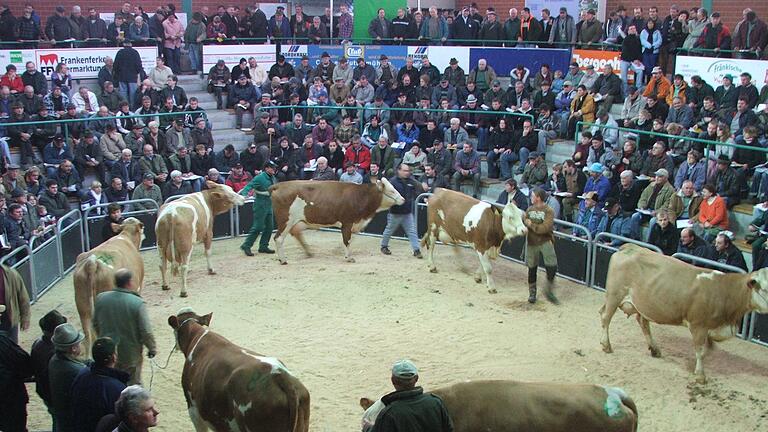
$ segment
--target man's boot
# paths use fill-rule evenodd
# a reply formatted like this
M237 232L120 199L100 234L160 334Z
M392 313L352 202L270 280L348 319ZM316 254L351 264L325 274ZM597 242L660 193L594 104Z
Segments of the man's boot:
M545 295L548 301L556 305L560 303L558 299L554 293L555 283L556 267L546 267L547 275L547 279L545 287Z
M533 283L529 283L529 295L528 302L532 304L536 303L537 297L537 287L535 282Z

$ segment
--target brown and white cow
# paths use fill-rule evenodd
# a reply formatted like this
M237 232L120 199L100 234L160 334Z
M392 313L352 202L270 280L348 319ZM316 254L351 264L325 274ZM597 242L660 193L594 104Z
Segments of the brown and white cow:
M208 329L212 315L199 316L187 307L167 319L176 334L177 346L185 355L182 377L182 388L187 402L189 414L197 432L212 430L219 432L229 431L272 432L308 432L310 410L310 394L298 379L292 375L281 361L273 357L266 357L234 344L222 336Z
M528 230L522 222L523 211L518 208L512 200L502 210L487 202L478 200L460 192L438 188L428 200L428 221L427 230L421 244L428 249L427 260L429 271L436 274L437 270L434 259L435 242L439 240L447 244L457 245L461 244L471 246L478 255L481 264L475 273L475 281L481 283L483 274L485 274L489 292L496 293L491 275L492 269L490 260L496 258L504 240L526 235Z
M144 224L136 218L127 218L121 225L119 234L87 252L81 253L77 258L73 279L76 306L79 314L82 328L85 335L85 344L86 352L90 352L91 345L95 339L95 332L92 325L93 307L96 296L101 293L113 289L115 285L114 272L121 268L129 269L133 274L138 291L142 289L144 276L144 263L139 251L144 237Z
M768 314L768 269L763 269L747 274L732 273L728 274L698 267L635 245L627 244L612 256L609 265L606 286L605 303L600 311L604 333L601 343L606 354L612 352L609 336L609 324L618 307L629 316L636 315L652 356L659 357L660 351L651 334L650 323L687 326L692 334L696 358L695 374L698 382L704 383L703 356L709 340L721 341L736 334L738 323L744 315L752 311Z
M495 431L500 432L534 431L541 432L637 432L638 414L634 401L620 388L585 384L533 383L505 380L487 380L483 381L468 381L430 391L442 399L451 418L455 432ZM369 431L384 406L381 400L375 401L361 397L360 404L366 411L363 417L362 428L364 432Z
M287 264L283 245L287 232L294 236L302 246L307 256L312 256L302 234L303 229L335 226L340 227L345 248L345 259L350 262L354 262L350 255L349 246L351 235L364 229L377 213L388 209L394 205L401 205L405 200L386 178L375 183L362 185L338 182L296 181L281 182L271 187L271 197L277 228L274 238L280 264Z
M167 266L170 261L173 277L181 273L182 284L180 296L186 297L188 267L194 244L200 242L204 243L208 274L216 274L210 262L213 234L213 222L215 216L226 212L235 206L244 205L245 198L234 192L229 186L207 181L207 189L200 192L189 194L177 200L165 204L160 208L155 226L158 249L161 261L162 290L170 290L167 280Z

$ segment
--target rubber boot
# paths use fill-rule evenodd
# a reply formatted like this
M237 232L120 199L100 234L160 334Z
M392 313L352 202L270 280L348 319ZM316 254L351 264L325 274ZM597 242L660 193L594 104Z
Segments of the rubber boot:
M529 283L529 295L528 302L532 304L536 303L537 297L537 288L536 283Z
M547 279L545 287L545 295L548 301L556 305L560 303L558 299L554 293L555 283L556 267L546 267L547 275Z

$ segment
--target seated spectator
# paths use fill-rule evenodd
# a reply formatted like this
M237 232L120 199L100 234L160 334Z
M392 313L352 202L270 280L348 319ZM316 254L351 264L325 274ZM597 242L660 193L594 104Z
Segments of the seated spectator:
M331 141L325 149L323 149L323 156L327 159L329 167L334 170L337 177L345 170L343 169L344 163L344 154L345 150L335 141Z
M707 247L704 254L704 258L724 264L729 265L743 269L746 273L748 269L742 253L733 243L733 234L729 231L723 231L718 233L715 239L714 244Z
M133 385L124 389L120 394L119 398L115 404L115 412L120 422L116 430L133 431L142 431L157 426L157 416L159 413L155 407L155 403L149 392L138 385Z
M221 174L215 167L211 167L208 171L206 176L201 179L202 183L202 189L207 189L207 182L211 182L219 184L225 184L225 178Z
M676 252L679 241L679 234L674 222L670 220L670 216L666 210L662 209L657 212L655 217L656 223L651 227L648 242L653 245L659 247L664 255L671 255Z
M155 202L157 206L152 206L152 204L148 202L140 202L133 204L134 210L138 211L155 209L160 207L164 201L164 197L159 186L154 181L154 174L147 172L142 177L141 184L134 189L132 196L132 200L151 200ZM189 192L191 192L191 188L189 188Z
M389 144L386 138L380 136L377 145L371 149L371 163L377 164L384 176L388 178L394 175L394 170L395 152Z
M663 73L662 68L658 66L653 66L651 77L643 92L643 97L654 99L658 101L666 101L671 92L672 85Z
M496 201L498 204L505 205L509 202L514 202L519 209L523 211L527 210L529 203L529 199L518 188L517 180L509 179L504 182L504 191L502 191Z
M707 184L702 189L702 198L699 209L698 216L695 220L693 227L697 234L701 235L705 240L709 242L720 232L729 228L729 220L725 202L722 197L718 196L715 185Z
M106 197L108 202L112 203L125 201L129 201L128 194L128 189L124 185L122 179L119 177L113 177L110 183L110 186L103 191Z
M584 227L594 237L596 234L602 218L604 214L598 206L598 194L594 191L590 192L587 192L582 196L583 202L579 210L575 223ZM580 237L584 235L584 230L574 228L572 234Z
M201 117L195 121L195 126L190 133L192 147L196 147L199 145L203 145L207 152L211 153L214 149L215 144L211 129L207 126L207 122L205 118Z
M240 161L247 173L254 175L261 171L266 160L263 155L258 149L257 144L252 142L247 149L243 150L240 154Z
M460 120L457 116L450 119L450 126L445 130L443 140L448 149L460 149L464 142L468 142L469 136L465 129L460 124Z
M606 147L604 139L600 132L595 132L591 139L591 144L586 162L588 166L596 162L597 162L607 168L611 168L618 162L616 154L611 149Z
M48 179L45 183L46 187L45 191L40 195L39 204L45 208L50 215L57 219L58 219L67 214L71 209L67 198L63 193L59 192L59 188L57 180L53 179Z
M99 106L105 106L111 115L115 115L119 110L119 104L125 100L121 94L116 90L113 83L109 81L104 83L104 88L98 96L98 100Z
M170 173L170 180L163 185L163 201L173 196L186 195L194 192L190 183L183 180L181 172L175 170Z
M358 184L362 184L363 180L363 176L357 170L354 163L350 161L345 164L345 172L340 176L339 181L342 182L353 183Z
M403 123L396 127L397 141L405 146L393 149L395 153L398 157L402 157L405 148L410 148L411 145L418 144L418 140L420 132L416 126L411 116L406 116Z
M7 214L4 218L3 228L6 239L11 250L26 245L29 241L33 234L32 228L28 226L24 218L24 207L17 203L13 203L8 207Z
M139 160L139 164L142 174L150 173L154 175L156 183L161 184L165 182L168 175L168 171L165 163L162 157L155 154L152 146L148 144L144 146L143 155Z
M628 238L632 238L631 227L631 220L628 214L623 211L620 204L617 199L613 197L609 197L606 201L603 207L604 216L600 220L596 233L607 233ZM611 246L615 247L619 247L623 242L617 239L606 239L605 242Z
M103 192L101 181L95 180L91 184L91 186L81 199L82 204L81 208L86 208L103 204L107 204L109 202L106 196ZM106 214L107 211L106 207L102 207L92 214Z
M161 92L161 100L165 100L169 98L173 99L173 105L182 110L186 107L188 100L185 90L180 86L178 86L178 78L176 75L172 75L167 78L166 85Z
M52 142L45 146L43 153L43 161L46 167L46 173L48 177L52 176L57 170L61 163L66 160L72 161L74 160L74 156L68 144L66 144L62 135L58 134L53 138Z
M700 193L695 190L694 183L690 180L685 180L678 191L673 197L669 207L670 211L674 216L677 221L688 220L692 223L695 223L698 217L702 200Z
M462 180L467 179L471 179L473 183L473 197L479 200L480 194L480 160L479 153L473 149L472 144L464 141L462 151L457 152L455 156L454 167L455 171L452 178L453 190L460 191L460 185Z
M342 116L342 123L338 127L334 129L334 139L340 144L344 147L348 146L350 144L352 136L359 133L358 129L353 123L353 116L348 113ZM327 143L323 146L327 147Z
M134 159L130 149L124 149L121 153L121 158L113 164L109 174L112 178L116 177L122 179L122 184L127 189L132 189L141 179L141 168L138 160Z
M199 101L197 97L189 97L189 104L184 111L185 115L183 121L185 127L190 129L195 127L199 119L203 119L210 130L212 126L208 118L205 109L201 107Z
M700 191L706 179L706 167L704 163L701 159L701 155L697 150L693 149L687 152L687 160L679 166L675 179L675 188L680 189L684 181L689 180L693 183L695 191Z
M677 249L677 253L683 253L694 256L703 257L706 252L707 246L706 242L696 235L692 228L683 228L680 233L680 240Z
M208 80L207 91L214 94L217 104L217 109L219 110L223 108L223 104L222 95L224 91L226 91L231 76L230 71L223 60L220 59L210 70L208 76Z
M629 170L624 170L619 175L619 182L615 185L613 187L610 193L611 196L617 199L623 212L630 215L635 212L642 191L641 191L639 183L635 180L634 173Z
M694 113L690 106L684 103L684 98L676 95L671 102L669 111L667 115L665 123L673 123L680 124L683 128L687 129L693 126L694 122Z
M599 76L590 90L592 91L594 100L600 104L602 110L609 112L614 102L622 100L622 89L623 85L621 79L613 72L613 68L611 64L607 63L603 67L603 73Z
M118 131L125 136L129 134L132 129L134 125L138 124L143 125L137 121L139 120L132 117L134 113L130 112L130 107L127 101L124 100L119 102L118 106L118 110L115 114L117 118L116 121Z
M105 241L119 234L121 230L121 226L124 220L122 213L122 209L120 205L115 203L111 203L106 208L105 215L105 222L102 229L102 240Z
M253 84L248 82L246 75L241 75L236 83L230 87L227 106L234 107L236 118L236 128L243 129L243 115L247 113L254 116L254 107L261 96L259 91Z
M582 84L577 87L576 95L572 99L568 121L566 136L569 137L576 135L577 122L594 122L595 119L596 105L592 95L588 93L587 88Z
M68 160L64 160L49 178L56 180L59 186L59 190L69 197L80 198L81 193L80 190L82 186L82 181L72 162Z
M513 140L514 136L513 130L508 125L508 121L505 117L498 120L498 126L492 129L488 138L488 145L490 149L487 154L488 174L488 178L499 178L500 174L502 179L510 178L512 175L512 166L517 160L517 155L514 151L514 144ZM500 172L501 163L505 163L505 169Z
M336 180L336 174L333 168L329 167L328 160L322 156L317 159L317 165L315 171L312 176L312 180L321 181L331 181Z
M252 178L250 174L243 169L243 165L239 162L238 162L233 165L225 183L227 185L231 187L233 191L238 192L246 186Z
M521 178L521 183L532 189L535 187L540 187L545 185L547 181L547 166L540 154L534 151L529 154L528 158L528 162L526 165Z
M538 146L537 151L541 154L545 154L547 149L547 143L552 140L558 137L559 125L560 118L551 113L550 105L544 104L539 105L539 115L536 121L535 130L538 136Z
M576 143L574 151L571 158L579 169L587 167L587 161L589 156L590 150L592 143L592 133L588 131L585 131L581 133L579 140Z
M432 193L438 188L448 188L450 187L448 183L443 176L439 176L435 168L431 163L427 162L424 166L424 174L418 179L421 183L422 187L425 192Z
M93 344L92 355L94 361L91 366L82 368L72 383L72 410L78 414L74 416L76 430L93 431L101 418L114 412L115 403L126 386L129 376L126 372L116 369L117 359L117 345L110 337L97 338Z
M405 154L403 158L402 163L411 167L411 172L416 176L421 176L423 173L423 166L426 161L426 153L422 151L420 146L418 144L414 144Z
M216 167L220 172L225 173L229 173L235 165L239 163L239 155L235 150L233 144L227 144L222 150L215 154L214 162Z
M728 209L730 209L740 202L740 185L738 172L731 165L731 159L725 154L718 155L716 171L712 183L717 187L715 194L723 199Z
M190 157L191 161L191 173L200 177L196 182L192 182L193 188L196 191L200 191L204 183L204 177L207 176L209 169L213 167L213 162L212 158L206 150L204 145L200 144L195 147L194 152Z
M641 170L641 174L652 178L658 170L664 169L668 173L674 171L674 164L671 157L666 153L666 145L664 141L658 140L653 145L643 164L643 168Z
M385 127L381 124L378 116L375 115L371 117L369 122L364 127L361 137L364 143L368 148L372 148L378 142L379 138L383 136L389 140L390 136ZM423 129L419 137L419 141L421 142L423 131ZM432 121L432 128L435 129L435 123Z
M370 150L366 147L362 145L361 138L358 134L357 136L353 136L352 143L345 151L344 163L345 169L348 162L352 162L355 166L362 176L367 173L371 163L371 159L372 155Z
M524 172L525 167L530 160L529 155L534 152L537 152L538 144L538 137L533 128L533 123L527 119L522 122L522 132L517 137L517 151L520 159L520 163L517 169L517 173L520 174Z
M642 156L637 148L637 144L635 140L631 139L627 139L624 143L621 153L615 153L614 161L611 167L613 182L622 173L627 170L631 171L634 175L639 174L642 168L643 160Z
M122 151L128 148L121 134L118 133L114 124L108 124L104 132L101 136L99 140L102 155L105 164L107 168L111 168L116 161L121 157Z
M656 178L643 191L640 196L637 206L637 210L632 216L632 232L634 238L640 239L640 225L642 221L647 221L659 211L668 209L675 193L675 189L668 181L669 175L666 169L661 168L652 174ZM671 219L675 220L675 215L668 215Z
M159 93L153 89L151 81L149 79L145 79L138 88L135 93L132 103L132 109L134 109L136 114L144 114L157 113L157 109L159 105ZM148 118L138 119L144 123L148 123L151 120Z

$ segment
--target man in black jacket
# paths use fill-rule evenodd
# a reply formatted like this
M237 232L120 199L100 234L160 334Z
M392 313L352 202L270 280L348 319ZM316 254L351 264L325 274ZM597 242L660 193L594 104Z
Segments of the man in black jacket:
M0 401L0 430L7 431L26 431L28 394L24 382L33 376L34 372L30 356L12 340L3 333L0 333L0 370L4 373L0 374L0 383L3 389ZM0 305L0 314L5 313L6 305Z
M54 47L61 48L69 48L72 46L71 42L61 42L74 37L73 26L72 22L65 15L65 8L62 6L56 6L55 10L55 14L48 18L45 29L45 33L51 41L57 41Z
M470 11L468 6L465 6L459 16L455 18L452 26L451 39L457 41L452 43L452 44L464 46L471 46L477 38L479 33L480 24L471 17Z
M42 73L37 70L34 62L30 61L26 63L26 71L22 75L22 80L25 86L32 86L36 95L40 95L41 97L47 94L48 88L46 77Z
M610 111L612 104L616 101L621 101L622 91L622 82L620 78L614 74L612 66L610 64L606 64L603 69L603 74L597 78L594 85L591 90L593 92L595 101L601 103L605 110Z
M405 200L403 204L393 206L389 211L387 215L387 224L384 230L381 242L381 252L385 255L392 255L388 247L390 238L394 233L398 227L402 226L408 238L413 251L413 256L417 258L422 259L422 255L420 251L420 241L416 232L415 222L412 211L414 201L419 194L423 192L422 185L411 177L411 167L401 163L398 167L396 176L390 178L389 181ZM413 380L414 385L417 380Z
M421 430L427 430L433 432L453 432L453 425L443 401L437 396L424 392L422 388L416 386L418 379L418 371L415 365L409 360L401 360L393 365L391 380L395 391L384 396L381 400L383 407L379 406L380 411L375 418L375 423L369 431L374 432L387 432ZM366 418L373 418L374 412L366 412ZM422 428L415 428L414 425L420 425ZM377 404L370 408L376 410Z
M127 101L132 101L138 87L138 84L145 74L142 63L140 54L132 46L132 42L127 39L123 43L124 48L118 51L115 56L113 68L113 77L119 84L119 91Z

